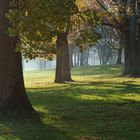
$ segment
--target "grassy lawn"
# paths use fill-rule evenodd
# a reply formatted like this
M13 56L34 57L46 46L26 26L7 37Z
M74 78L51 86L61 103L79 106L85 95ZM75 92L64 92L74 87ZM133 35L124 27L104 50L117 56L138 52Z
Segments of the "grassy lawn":
M76 82L69 83L63 84L53 84L54 76L54 71L31 71L25 72L25 82L28 94L31 102L38 113L41 119L27 118L22 114L4 114L0 116L0 140L79 140L83 136L87 136L93 138L93 140L140 140L140 79L126 78L119 77L122 70L121 66L105 66L100 67L95 67L77 68L72 71L72 77Z

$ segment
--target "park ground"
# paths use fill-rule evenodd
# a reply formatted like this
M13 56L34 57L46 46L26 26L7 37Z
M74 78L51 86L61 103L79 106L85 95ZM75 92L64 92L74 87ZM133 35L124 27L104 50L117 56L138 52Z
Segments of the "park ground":
M30 71L25 72L25 82L29 98L33 106L39 115L39 119L32 117L26 117L26 114L22 113L16 114L12 113L0 114L0 140L80 140L81 136L92 138L91 140L140 140L140 79L126 78L120 77L122 71L122 67L120 66L107 66L85 67L76 68L72 70L72 77L75 82L62 84L54 84L54 70Z

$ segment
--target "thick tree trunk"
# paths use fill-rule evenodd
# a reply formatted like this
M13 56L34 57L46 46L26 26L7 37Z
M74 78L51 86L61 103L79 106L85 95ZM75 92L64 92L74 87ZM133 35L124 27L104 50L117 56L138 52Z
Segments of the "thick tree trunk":
M68 44L67 35L69 35L65 32L63 33L61 33L57 38L57 43L56 41L57 47L57 57L56 68L55 83L62 83L66 81L72 81L71 77L70 68L69 52Z
M133 63L133 66L132 71L130 76L135 77L140 77L140 45L138 40L136 43L136 47L133 53L134 55L133 61L134 59Z
M140 75L140 50L139 44L138 42L140 41L136 41L135 42L136 36L134 40L134 35L133 37L132 32L130 36L130 31L129 31L125 32L125 33L123 37L124 43L123 42L124 47L124 51L125 55L124 60L125 64L124 62L124 70L123 74L124 76L139 77Z
M140 57L139 50L138 35L137 20L136 9L137 5L136 7L136 0L132 0L131 2L131 6L132 12L130 26L130 38L132 53L132 70L130 76L135 77L140 77Z
M0 67L1 65L0 74L0 111L5 111L5 112L9 111L22 110L33 111L33 109L28 99L26 94L24 85L22 67L22 63L21 54L16 52L15 51L16 44L17 42L17 38L13 38L8 36L7 34L8 22L5 16L5 13L8 12L9 4L10 0L0 0Z

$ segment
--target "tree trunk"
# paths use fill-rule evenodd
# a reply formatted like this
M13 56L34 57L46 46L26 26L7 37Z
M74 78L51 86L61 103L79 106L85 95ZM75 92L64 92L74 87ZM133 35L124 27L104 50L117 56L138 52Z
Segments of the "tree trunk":
M140 77L140 59L139 48L139 44L137 38L138 38L137 33L138 33L137 22L136 7L136 0L132 0L132 4L131 5L132 9L132 13L130 27L130 37L131 41L130 39L132 51L132 65L133 63L132 68L131 75L129 76L136 77Z
M125 76L131 75L130 74L132 70L132 53L131 55L132 52L130 42L130 31L128 30L125 32L123 32L121 37L122 41L122 46L124 46L124 71L122 75Z
M56 41L57 47L57 57L56 68L55 83L64 83L66 81L72 81L70 71L70 66L69 53L68 42L67 37L68 33L64 32L65 33L61 33L57 38L57 43Z
M80 66L84 66L84 52L82 50L80 58Z
M73 47L75 46L70 46L69 50L70 60L70 68L72 69L74 67L73 60Z
M85 62L85 66L86 66L90 65L88 64L89 58L89 48L87 48L86 51L86 55Z
M122 48L121 46L118 50L118 53L117 60L116 64L122 64Z
M5 16L5 13L8 12L10 0L1 0L0 3L0 47L0 67L1 65L0 74L0 111L5 111L3 112L21 110L33 111L33 109L28 99L26 94L24 85L22 67L22 63L21 54L16 52L15 51L17 40L16 36L15 38L13 38L8 36L6 32L7 32L8 25L9 27L8 21Z
M78 49L77 54L77 65L79 68L80 64L80 53Z

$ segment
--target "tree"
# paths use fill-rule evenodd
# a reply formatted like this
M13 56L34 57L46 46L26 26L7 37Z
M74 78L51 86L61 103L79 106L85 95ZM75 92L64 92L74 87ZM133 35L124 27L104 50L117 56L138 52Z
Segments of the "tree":
M130 6L132 13L131 12L130 23L130 43L132 54L132 67L131 76L138 77L140 77L140 49L139 38L140 40L138 33L139 35L139 29L138 29L140 25L138 25L138 16L139 16L137 12L137 11L139 7L137 7L137 2L139 1L135 0L131 0L130 2Z
M125 0L113 0L109 1L105 0L106 1L99 0L95 0L99 7L98 12L100 8L102 10L100 11L106 15L104 16L103 14L103 23L106 25L116 29L120 31L120 41L122 44L120 45L124 47L125 56L125 60L123 76L124 75L136 77L139 77L140 75L140 70L139 66L140 62L140 54L138 54L139 42L135 40L138 39L139 41L138 33L139 21L138 23L139 18L139 14L137 13L136 15L136 11L139 11L138 5L140 4L139 0L129 0L131 1Z
M59 36L57 36L57 43L56 41L57 49L57 58L56 67L55 82L58 83L62 83L66 81L72 81L70 71L70 63L69 54L68 41L67 37L68 33L67 32L63 32L62 34L61 32Z
M24 110L33 111L33 109L27 97L25 90L23 77L22 66L21 54L16 52L15 49L16 49L16 45L18 38L16 37L9 37L8 33L7 35L7 30L9 26L9 23L5 15L8 11L9 10L9 6L10 0L1 0L0 3L0 47L0 63L1 67L0 74L0 111L6 111Z
M16 7L15 5L20 5L20 8L16 9L17 8L12 8L9 12L8 17L12 25L9 29L10 34L14 36L19 34L20 38L20 39L18 43L20 50L24 54L26 58L30 58L31 59L40 56L40 52L44 51L46 56L51 53L56 54L57 56L57 62L56 71L55 82L62 83L60 82L71 81L70 67L69 62L68 41L67 37L72 27L72 24L71 17L78 12L78 9L75 3L75 0L65 0L61 1L53 0L33 0L35 1L30 0L25 2L19 1L19 3L18 4L15 0L10 4L15 6ZM14 22L18 20L20 22Z

